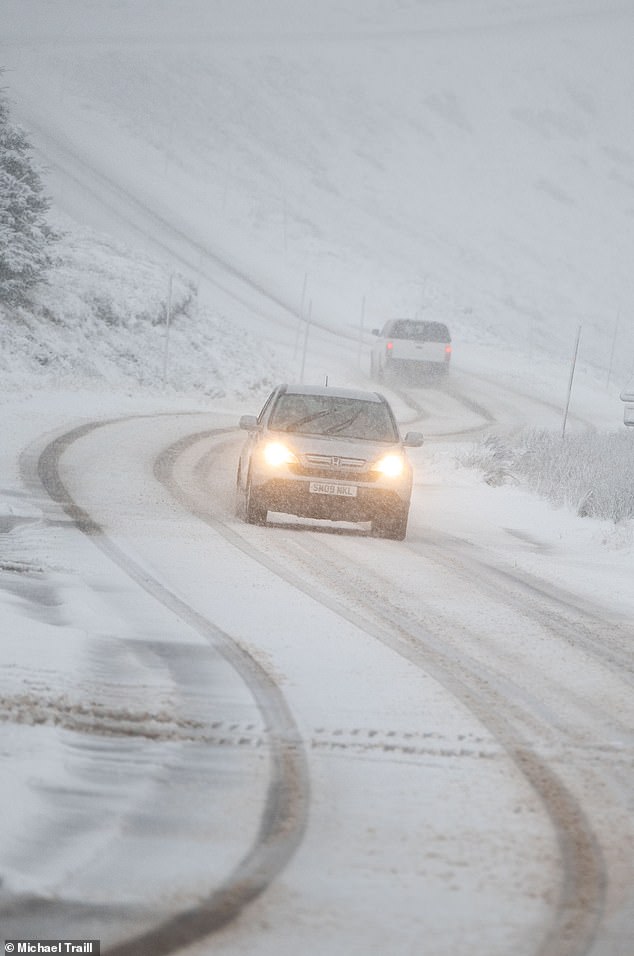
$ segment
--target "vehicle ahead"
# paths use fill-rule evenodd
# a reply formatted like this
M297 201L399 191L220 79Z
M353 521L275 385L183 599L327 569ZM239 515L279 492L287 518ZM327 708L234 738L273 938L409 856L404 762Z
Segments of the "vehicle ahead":
M625 403L624 414L624 424L628 426L634 426L634 382L632 382L620 395L621 400Z
M386 399L378 393L337 388L281 384L271 393L258 416L244 415L239 426L249 432L239 459L237 478L237 515L250 523L264 524L269 511L305 517L355 522L371 522L374 536L403 540L406 533L412 485L412 469L404 447L419 447L423 442L422 434L410 431L402 440L392 411Z
M452 349L450 332L443 322L401 318L387 321L382 329L373 329L373 335L377 336L377 340L373 345L371 355L371 376L378 380L382 380L387 376L398 374L404 376L413 373L419 378L431 375L444 375L448 373Z

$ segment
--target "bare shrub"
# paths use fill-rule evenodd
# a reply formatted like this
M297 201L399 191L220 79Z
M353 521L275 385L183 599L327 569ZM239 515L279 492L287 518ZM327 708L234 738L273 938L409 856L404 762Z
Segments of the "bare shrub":
M510 445L510 440L502 441L498 438L488 438L459 461L465 466L481 468L488 484L500 484L512 478L521 482L558 506L567 506L575 510L579 516L620 522L634 517L634 434L627 431L611 433L591 433L562 437L558 433L532 430L522 432Z
M459 463L466 467L479 469L483 472L486 483L492 486L498 486L510 482L516 482L516 477L513 472L514 460L514 450L498 436L490 435L485 438L480 445L475 445L461 457Z

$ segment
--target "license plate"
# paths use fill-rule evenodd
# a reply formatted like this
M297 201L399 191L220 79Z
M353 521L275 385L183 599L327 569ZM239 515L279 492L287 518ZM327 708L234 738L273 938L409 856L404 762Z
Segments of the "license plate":
M314 494L329 495L335 495L349 497L357 497L357 487L352 485L346 485L329 482L311 481L309 485L309 491Z

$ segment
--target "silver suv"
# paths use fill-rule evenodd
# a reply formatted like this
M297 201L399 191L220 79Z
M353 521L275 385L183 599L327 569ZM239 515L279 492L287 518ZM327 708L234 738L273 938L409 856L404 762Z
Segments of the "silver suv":
M374 536L403 539L406 533L412 484L412 469L405 453L405 446L416 447L424 443L422 434L410 431L402 440L394 416L385 398L378 393L346 389L282 384L272 392L258 416L246 415L240 419L240 427L249 433L241 453L237 475L237 514L249 523L265 524L268 511L305 517L371 523Z

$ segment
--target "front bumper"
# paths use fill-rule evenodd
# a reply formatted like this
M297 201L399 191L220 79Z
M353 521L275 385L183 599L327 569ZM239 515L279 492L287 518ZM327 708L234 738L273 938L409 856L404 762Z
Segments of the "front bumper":
M378 517L387 516L398 510L409 507L411 491L411 477L390 482L383 480L369 484L332 478L328 481L339 486L356 487L356 496L314 493L310 489L311 481L324 482L323 475L308 476L274 475L253 475L253 487L262 503L270 511L303 517L356 522L372 521Z

